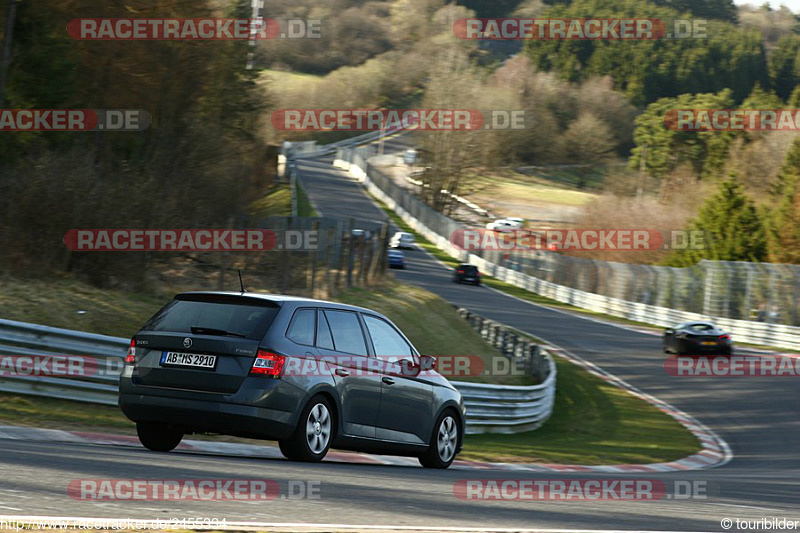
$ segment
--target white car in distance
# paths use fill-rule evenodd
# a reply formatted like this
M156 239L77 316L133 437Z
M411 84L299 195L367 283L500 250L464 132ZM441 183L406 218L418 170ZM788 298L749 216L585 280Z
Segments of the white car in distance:
M390 240L389 245L392 248L408 249L412 249L412 250L416 248L414 236L413 234L406 232L396 232Z
M490 230L503 232L504 231L512 231L522 229L523 224L524 220L520 218L515 217L511 218L503 219L498 219L490 223L486 224L486 229Z

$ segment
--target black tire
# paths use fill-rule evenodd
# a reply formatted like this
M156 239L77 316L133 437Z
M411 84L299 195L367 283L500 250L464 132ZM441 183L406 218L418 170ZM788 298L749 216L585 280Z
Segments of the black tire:
M452 409L446 409L438 418L433 430L428 448L425 453L418 457L420 463L423 467L428 468L446 469L451 465L455 458L455 454L462 437L462 432L458 421L458 417ZM451 429L444 430L450 435L442 440L450 443L446 448L450 452L443 457L440 453L439 438L442 427L448 419L452 422L452 426L446 426ZM454 431L454 440L452 440L453 436Z
M298 420L294 433L287 439L279 441L279 447L283 456L292 461L309 462L319 462L325 457L333 440L336 428L334 415L329 402L324 396L318 395L311 398L302 411ZM313 430L313 434L308 432ZM324 441L321 445L320 440Z
M663 353L670 353L670 351L667 345L667 343L666 339L664 339L663 346Z
M685 355L686 353L685 345L684 345L683 341L678 341L677 343L677 347L674 353L677 355Z
M164 452L168 452L176 448L180 443L183 437L183 433L179 430L166 424L151 422L136 422L137 434L140 442L143 446L152 451Z

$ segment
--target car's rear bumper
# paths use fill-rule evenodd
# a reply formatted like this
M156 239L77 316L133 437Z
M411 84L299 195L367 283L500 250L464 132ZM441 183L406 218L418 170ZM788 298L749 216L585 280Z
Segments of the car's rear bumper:
M118 404L123 413L134 422L160 422L181 426L185 433L218 433L245 437L278 439L288 437L295 428L299 413L307 398L307 391L284 380L256 377L245 378L237 392L229 394L145 385L137 381L137 374L135 370L132 378L123 374L120 379Z
M248 437L275 439L289 438L295 427L297 414L293 411L287 411L215 401L207 401L132 393L120 393L118 404L123 413L134 422L146 421L166 423L181 427L185 433L216 433Z

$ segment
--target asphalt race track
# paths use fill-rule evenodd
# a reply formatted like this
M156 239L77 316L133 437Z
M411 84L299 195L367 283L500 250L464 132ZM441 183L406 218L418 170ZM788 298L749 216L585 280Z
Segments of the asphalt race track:
M699 419L729 443L735 456L731 462L720 468L661 474L590 475L600 479L660 479L669 486L674 481L702 481L708 484L710 496L706 499L643 501L462 501L454 496L453 485L460 479L542 478L541 474L501 471L431 471L420 468L338 463L298 464L280 460L243 458L187 452L155 453L140 449L98 445L0 440L0 515L77 516L149 519L191 516L274 523L306 523L436 527L643 530L722 531L721 519L800 518L800 389L796 378L673 378L664 372L660 338L537 306L485 288L452 284L449 271L422 251L407 252L407 271L397 271L397 278L429 289L451 302L544 339L615 374L637 388L666 401ZM125 501L103 502L70 499L65 488L74 479L188 479L275 479L284 495L290 481L319 482L320 492L318 499L279 498L268 502ZM323 215L356 217L367 225L386 219L357 184L325 161L301 161L300 178L316 210ZM547 474L548 479L587 479L579 474Z

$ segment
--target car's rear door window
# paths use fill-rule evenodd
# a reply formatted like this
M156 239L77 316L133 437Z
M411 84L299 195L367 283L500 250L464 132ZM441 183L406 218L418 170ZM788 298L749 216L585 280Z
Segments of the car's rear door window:
M360 323L355 312L336 310L324 310L325 314L331 329L335 350L346 353L367 356L367 350L365 341Z
M316 310L311 308L303 308L295 311L294 315L286 333L287 338L298 344L313 346L315 340L316 318Z

